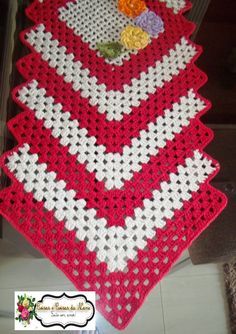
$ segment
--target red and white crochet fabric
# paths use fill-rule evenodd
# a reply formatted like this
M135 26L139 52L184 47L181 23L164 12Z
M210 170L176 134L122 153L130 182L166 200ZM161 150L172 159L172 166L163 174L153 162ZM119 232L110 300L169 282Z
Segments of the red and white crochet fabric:
M149 292L166 273L181 254L224 208L226 204L226 197L208 183L219 170L219 164L202 151L212 138L212 131L201 123L200 118L210 107L210 102L198 94L198 90L208 78L193 64L202 50L188 39L195 27L181 15L191 6L189 0L149 0L146 5L163 19L165 30L144 49L138 52L126 52L112 62L103 58L96 49L96 42L117 40L119 33L131 20L118 12L116 0L35 0L27 10L27 15L36 24L21 34L22 41L32 52L17 63L20 72L27 81L13 90L13 97L22 111L7 124L19 144L13 150L4 154L1 159L1 166L12 182L10 186L0 192L0 213L38 249L63 271L79 290L95 290L97 295L97 308L115 327L122 329L127 325Z

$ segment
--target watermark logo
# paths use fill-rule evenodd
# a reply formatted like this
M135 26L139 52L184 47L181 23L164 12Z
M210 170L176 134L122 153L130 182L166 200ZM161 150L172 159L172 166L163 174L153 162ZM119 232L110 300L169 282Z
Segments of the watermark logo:
M65 292L61 291L54 292L42 291L33 291L29 292L15 292L15 302L16 306L15 311L15 330L53 330L57 329L64 330L70 330L79 328L89 330L95 330L95 292L87 292L69 291Z

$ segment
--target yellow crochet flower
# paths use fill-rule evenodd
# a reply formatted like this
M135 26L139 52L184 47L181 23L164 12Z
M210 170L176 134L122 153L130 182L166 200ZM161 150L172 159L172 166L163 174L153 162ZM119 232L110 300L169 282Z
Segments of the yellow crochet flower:
M128 25L129 26L125 27L121 33L121 37L120 38L122 45L128 49L137 49L135 50L143 49L147 46L150 40L149 34L144 31L139 27Z

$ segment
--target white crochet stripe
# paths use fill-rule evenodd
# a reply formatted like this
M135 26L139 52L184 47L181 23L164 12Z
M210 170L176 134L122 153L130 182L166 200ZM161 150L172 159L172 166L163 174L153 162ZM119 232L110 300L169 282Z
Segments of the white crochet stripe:
M54 98L50 96L46 97L46 90L43 88L38 88L38 82L34 80L19 90L18 95L19 100L33 111L37 119L44 120L44 126L52 131L52 135L60 140L60 144L68 147L70 154L76 155L79 162L86 165L86 169L90 172L95 172L97 180L104 181L107 189L122 188L125 182L133 177L133 173L141 171L142 165L149 162L151 156L158 154L160 148L164 148L168 140L173 140L176 134L180 133L184 127L188 126L190 122L205 106L204 102L197 97L191 89L186 96L181 96L179 102L174 103L171 110L165 110L163 116L157 117L155 123L149 122L147 130L142 130L139 137L131 139L131 146L123 146L123 153L106 153L106 146L96 144L96 137L88 135L87 129L81 128L77 120L72 120L70 112L63 112L63 106L59 103L55 103Z
M182 9L186 7L186 0L160 0L158 1L163 2L165 3L167 8L171 8L175 14L178 14Z
M175 210L182 208L184 201L188 201L192 197L192 193L198 191L200 186L215 169L212 165L212 161L202 155L198 150L194 151L193 157L190 157L185 160L185 165L179 165L177 168L178 172L169 174L169 181L162 182L160 185L160 190L154 190L152 194L152 199L144 199L143 208L135 208L133 217L127 217L125 220L125 227L117 226L107 227L107 221L103 217L102 219L96 218L96 209L86 209L86 201L83 199L76 199L76 192L73 190L67 190L65 181L57 179L56 172L47 172L47 165L38 162L38 155L29 153L30 148L28 144L24 144L19 150L8 157L7 167L15 176L19 182L23 183L25 192L31 192L36 200L44 202L44 207L49 211L53 210L57 220L61 221L65 220L65 227L69 230L77 229L76 235L78 239L87 241L87 248L91 251L96 251L97 257L100 261L106 261L109 271L124 270L128 259L134 259L137 253L137 249L144 249L147 243L147 239L152 239L156 234L156 230L166 225L166 219L173 218Z
M90 49L97 50L97 43L102 43L120 40L120 32L128 25L134 25L134 20L122 14L117 7L117 0L73 0L73 2L67 2L65 7L59 8L59 20L66 23L67 27L73 30L74 34L81 37L82 41L89 44ZM130 54L137 54L137 51L131 50L124 50L121 55L115 59L110 60L105 58L106 62L116 65L122 65L124 60L130 60ZM97 52L98 56L102 55L98 52Z
M59 41L53 38L51 32L46 32L43 23L29 32L26 36L28 42L37 52L41 54L43 60L47 61L50 67L55 68L58 75L63 76L65 82L70 83L75 91L80 91L82 97L87 98L90 104L98 107L98 112L102 114L105 113L108 121L114 120L118 121L122 120L124 114L128 114L132 112L132 107L136 107L140 105L141 101L149 99L149 94L154 94L157 88L163 87L164 84L171 81L174 75L178 75L180 71L186 68L196 54L196 48L192 45L183 37L175 46L175 48L170 50L168 55L163 56L162 61L157 61L153 67L149 67L146 73L141 71L140 78L133 78L130 85L124 83L122 91L108 90L106 84L98 84L98 79L94 76L90 76L90 72L88 68L83 68L83 64L79 61L75 61L75 55L67 51L66 46L59 47Z

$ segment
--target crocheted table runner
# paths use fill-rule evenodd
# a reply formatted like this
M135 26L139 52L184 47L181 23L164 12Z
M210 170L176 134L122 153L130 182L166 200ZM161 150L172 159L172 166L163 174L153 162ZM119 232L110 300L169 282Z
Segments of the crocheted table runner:
M27 10L27 15L36 24L20 34L22 41L32 52L20 60L17 65L26 82L13 90L13 98L22 110L17 116L9 121L8 126L19 145L1 157L1 166L12 182L10 186L0 192L0 210L2 215L37 248L65 273L79 290L95 290L97 295L97 308L115 327L122 329L127 325L149 292L168 271L181 254L224 208L226 204L226 197L208 183L219 170L219 164L202 151L213 138L212 131L201 123L200 118L210 107L210 102L198 94L198 90L208 79L194 64L202 49L188 39L195 27L181 15L191 6L188 0L159 0L145 2L149 9L158 14L164 22L164 31L145 48L138 51L126 51L114 59L104 59L96 48L97 43L117 39L121 29L130 23L130 19L120 13L115 0L35 0Z

